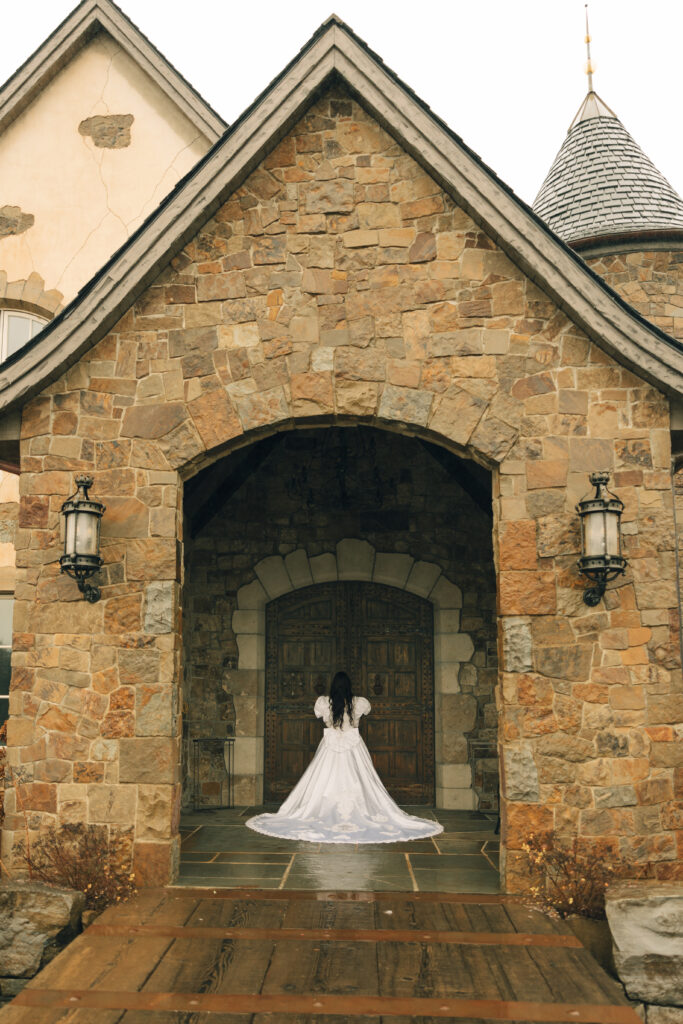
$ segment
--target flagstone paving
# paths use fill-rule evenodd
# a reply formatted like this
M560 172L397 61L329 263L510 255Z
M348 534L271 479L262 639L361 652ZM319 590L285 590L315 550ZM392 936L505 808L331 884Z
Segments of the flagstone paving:
M450 811L421 807L405 807L406 811L437 820L444 826L444 832L433 838L387 844L327 844L275 839L251 831L244 823L250 816L275 808L246 807L227 810L193 812L183 817L180 875L177 884L185 886L256 887L265 889L310 890L351 889L365 891L423 891L489 893L499 892L498 855L498 837L495 831L496 817L473 811Z

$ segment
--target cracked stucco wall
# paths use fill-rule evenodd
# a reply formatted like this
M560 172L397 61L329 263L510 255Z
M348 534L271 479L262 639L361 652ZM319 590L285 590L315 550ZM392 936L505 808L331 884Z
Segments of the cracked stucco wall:
M59 290L67 303L207 150L210 143L107 34L100 34L78 53L25 112L0 137L0 206L17 207L32 214L35 222L21 233L0 237L0 271L5 271L9 280L27 279L32 272L44 278L46 288ZM130 146L104 149L78 130L82 121L101 115L132 115Z

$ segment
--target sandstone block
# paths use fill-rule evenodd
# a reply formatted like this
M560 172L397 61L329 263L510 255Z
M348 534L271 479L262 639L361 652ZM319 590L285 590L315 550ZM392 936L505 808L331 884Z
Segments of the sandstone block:
M504 792L508 800L525 803L536 803L540 800L538 772L530 743L525 745L504 747L503 752L504 780Z
M414 560L411 555L398 553L386 553L378 552L375 556L373 571L373 581L403 589L405 585Z
M239 656L238 666L240 670L255 669L265 669L265 645L261 634L240 634L236 637Z
M310 184L305 190L305 208L307 213L343 213L352 211L354 203L354 184L350 179L342 178L337 178Z
M462 592L460 588L445 577L441 575L432 589L429 594L429 598L437 609L458 609L462 608Z
M436 633L434 637L434 645L435 659L437 663L468 662L474 652L474 645L469 635L465 633L448 633L440 634Z
M235 634L260 634L265 632L265 615L262 611L252 610L247 611L237 610L233 613L232 620L232 629Z
M536 647L533 654L533 665L537 672L548 677L565 679L573 681L584 681L589 678L592 660L592 645L561 646Z
M476 426L485 412L486 406L485 400L454 387L443 395L437 398L433 405L429 425L432 430L443 434L457 443L464 446L468 443Z
M336 548L338 577L341 580L371 580L373 575L373 569L375 554L375 548L366 541L348 538L339 542Z
M100 824L119 824L130 825L135 821L136 801L136 792L135 787L119 785L105 785L100 783L88 785L87 790L88 812L88 822ZM120 740L121 744L135 742L135 740Z
M433 399L433 395L428 392L406 387L402 387L386 384L382 393L378 414L381 418L423 425L427 425Z
M155 581L148 584L145 590L143 609L143 632L150 634L167 634L173 631L175 612L175 588L174 583L167 581Z
M119 778L121 783L146 783L153 784L174 783L177 769L177 755L175 743L171 738L161 737L146 737L142 738L124 738L120 739L120 767ZM131 787L122 786L117 788L134 794L135 790Z
M614 944L614 953L617 972L630 998L652 1003L683 1007L683 884L654 882L619 882L610 886L606 895L606 912Z
M331 553L326 553L312 557L309 562L313 579L315 583L327 582L337 580L338 576L336 555Z
M469 764L449 764L445 765L437 765L436 778L437 787L443 788L470 789L472 784L472 776L471 769Z
M474 728L476 722L478 706L476 698L469 694L447 694L442 697L440 728L445 733L451 732L462 733L468 732Z
M156 404L132 406L125 410L121 430L122 437L154 439L163 437L185 420L188 414L186 408L178 403Z
M289 576L282 556L273 555L263 559L255 565L254 570L269 598L273 599L292 590L292 583Z
M415 561L411 569L406 584L406 590L416 594L422 597L428 597L432 590L441 573L440 567L432 563L421 561Z
M150 841L169 839L171 835L172 822L173 788L166 785L139 785L138 794L136 825L136 837L141 840Z
M359 381L339 379L335 381L335 399L336 409L339 414L362 416L372 416L376 412L378 397L378 385L369 381Z
M299 549L288 554L284 559L287 572L294 588L297 589L313 584L313 579L307 554L304 549Z
M268 599L268 595L259 581L255 579L252 583L241 586L237 592L237 605L239 609L258 609L264 607Z
M501 619L503 635L503 666L506 672L528 672L532 667L532 639L529 624L526 619L517 617L508 617Z
M499 575L499 610L502 615L540 615L555 614L556 608L555 574L551 572L502 571Z
M136 714L135 723L135 731L137 736L171 736L173 731L173 695L170 687L154 685L140 685L136 688L135 697Z

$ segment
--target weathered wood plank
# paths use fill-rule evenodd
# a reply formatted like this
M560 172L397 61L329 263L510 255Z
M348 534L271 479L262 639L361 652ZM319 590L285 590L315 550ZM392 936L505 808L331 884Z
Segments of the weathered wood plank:
M263 994L288 993L298 993L349 995L379 995L379 981L377 971L377 961L374 951L368 956L368 950L363 944L343 942L298 943L294 941L275 946L272 959L262 989Z
M318 900L313 893L310 901L293 901L288 904L282 926L288 928L372 928L377 927L374 910L374 904L369 902L347 903L336 901Z

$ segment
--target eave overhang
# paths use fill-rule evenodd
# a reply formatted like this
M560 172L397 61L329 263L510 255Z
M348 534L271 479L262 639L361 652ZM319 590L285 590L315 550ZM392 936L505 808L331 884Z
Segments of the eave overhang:
M32 102L57 74L67 65L77 52L100 32L107 33L161 89L207 140L210 144L214 144L228 127L222 119L111 0L84 0L81 4L73 11L0 89L0 132L4 131Z
M631 371L670 395L683 395L683 346L641 317L574 253L440 120L339 20L331 17L290 64L71 303L27 348L1 368L0 409L16 408L60 376L107 333L150 283L298 120L323 87L340 78L360 102L511 258L598 346Z

